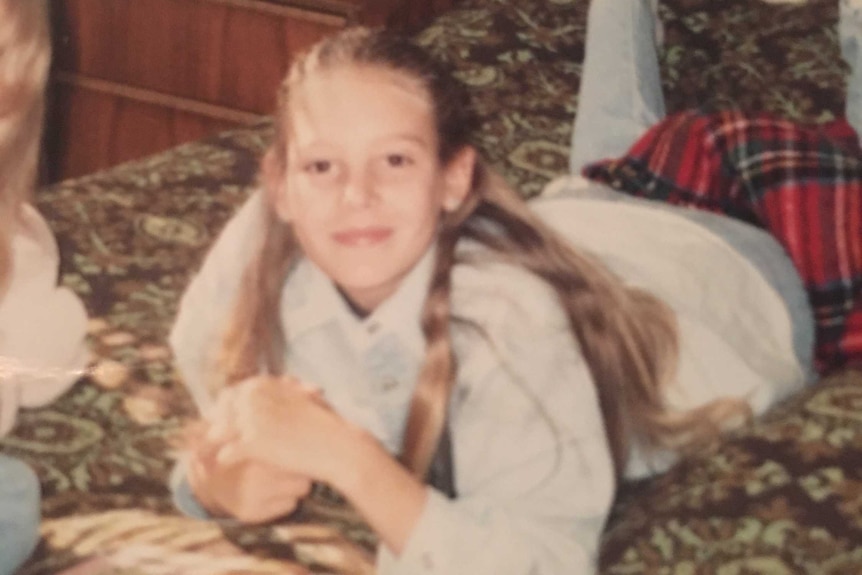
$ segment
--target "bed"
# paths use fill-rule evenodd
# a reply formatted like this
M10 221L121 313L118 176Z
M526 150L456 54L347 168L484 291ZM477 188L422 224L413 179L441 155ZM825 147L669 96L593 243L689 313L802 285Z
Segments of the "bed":
M62 254L61 281L82 296L90 315L91 372L51 406L22 413L12 434L0 441L0 451L28 461L41 477L43 493L42 541L21 575L80 574L373 573L374 536L336 494L320 486L294 516L276 524L252 528L195 521L174 511L166 484L174 459L172 438L195 410L174 369L166 338L181 293L218 231L254 188L257 161L273 132L268 120L93 175L40 189L37 202L58 236ZM723 440L715 449L685 459L662 477L623 486L604 535L599 568L602 574L659 573L862 573L862 394L862 373L843 369ZM459 79L471 88L482 123L478 143L493 165L528 198L539 194L549 179L566 172L584 42L587 0L465 0L416 34L417 40L453 66ZM732 104L751 110L768 110L803 122L824 122L843 111L845 69L837 52L837 0L776 4L755 0L662 0L660 10L663 27L662 74L669 109Z

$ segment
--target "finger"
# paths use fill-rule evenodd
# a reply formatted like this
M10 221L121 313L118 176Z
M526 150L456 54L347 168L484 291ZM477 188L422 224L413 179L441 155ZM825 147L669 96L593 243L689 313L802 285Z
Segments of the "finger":
M211 425L206 422L199 422L194 425L192 429L184 430L182 434L182 444L179 445L179 454L188 458L195 458L202 461L206 461L213 458L216 448L222 443L215 443L207 438Z
M188 460L188 469L190 480L196 483L201 483L210 475L208 467L199 457L190 457Z
M298 377L292 374L283 374L275 379L282 383L295 385L299 385L304 382Z
M268 498L260 507L249 509L240 509L233 515L236 519L245 524L260 524L270 522L276 519L287 515L295 511L298 505L298 498Z
M203 440L211 444L222 444L232 439L237 436L236 425L236 414L232 408L230 409L224 409L217 413L213 413L207 430L204 435Z
M224 507L218 503L216 498L208 486L211 474L209 468L196 458L190 458L187 462L187 479L196 499L205 509L214 514L219 515L224 514Z
M223 443L216 451L214 459L218 465L228 466L247 461L253 458L245 446L239 438Z
M258 375L242 381L236 387L238 394L250 395L270 392L274 389L282 387L284 381L284 377L276 377L268 375Z
M202 420L197 419L187 423L181 427L175 435L171 436L169 442L172 448L183 451L188 450L195 450L202 440L206 432L208 424Z
M316 385L305 382L300 381L298 387L301 391L309 397L313 399L318 400L323 403L326 403L323 399L324 395L322 389Z
M287 474L278 479L278 488L277 492L279 497L300 499L308 495L312 489L313 483L310 479L294 474Z
M222 417L229 413L238 393L239 383L222 388L216 395L213 404L209 411L208 418L213 418Z
M298 378L292 375L287 374L276 378L269 378L265 385L273 387L279 391L285 391L289 392L302 391L306 396L313 397L322 397L323 393L320 387L314 384Z
M239 438L240 432L230 423L212 427L207 433L202 441L201 450L214 452L221 448L225 444L235 441Z
M214 468L217 464L215 459L218 450L222 444L213 443L206 441L202 441L195 450L191 452L200 463L208 468Z
M285 386L281 386L279 390L282 396L289 400L301 399L306 400L310 400L316 405L328 409L332 409L326 400L323 390L318 386L314 384L297 379L295 385Z

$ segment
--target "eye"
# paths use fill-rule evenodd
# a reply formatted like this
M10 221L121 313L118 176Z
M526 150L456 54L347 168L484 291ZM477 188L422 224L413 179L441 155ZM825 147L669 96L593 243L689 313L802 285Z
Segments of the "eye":
M312 174L316 174L321 175L329 173L332 169L332 162L328 160L312 160L314 161L307 162L304 166L304 171L308 172Z
M396 168L404 167L412 163L412 159L407 156L407 155L396 153L386 155L386 161L387 165L391 167Z

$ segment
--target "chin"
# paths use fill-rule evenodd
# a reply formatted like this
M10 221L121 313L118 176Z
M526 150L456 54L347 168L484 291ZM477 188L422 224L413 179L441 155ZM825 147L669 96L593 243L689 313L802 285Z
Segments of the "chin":
M383 294L382 300L387 298L396 289L400 279L404 275L396 273L390 269L385 270L370 268L364 268L348 274L343 274L337 278L336 283L340 286L342 290L349 294Z
M388 275L382 279L380 275L366 276L351 275L350 277L341 277L339 281L335 282L347 292L360 292L375 291L383 288L383 286L390 285L394 280L389 279Z

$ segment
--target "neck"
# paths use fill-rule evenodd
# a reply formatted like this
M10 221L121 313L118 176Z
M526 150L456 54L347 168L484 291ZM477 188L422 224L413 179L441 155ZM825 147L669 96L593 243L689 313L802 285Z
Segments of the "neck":
M337 286L336 289L347 305L350 311L359 319L365 319L370 315L372 311L361 306L349 297L344 290Z

